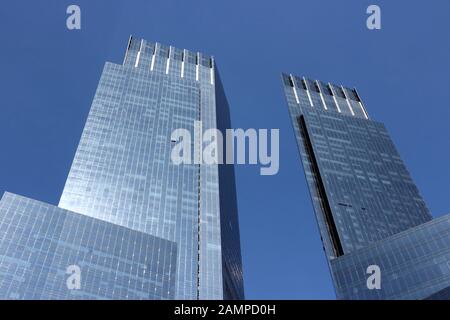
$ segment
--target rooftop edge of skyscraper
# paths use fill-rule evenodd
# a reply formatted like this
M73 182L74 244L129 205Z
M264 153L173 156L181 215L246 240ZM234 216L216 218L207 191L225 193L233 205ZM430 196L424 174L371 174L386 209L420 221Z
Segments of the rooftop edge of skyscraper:
M182 49L169 45L162 44L158 42L153 42L140 38L134 37L130 35L123 63L124 66L133 66L137 68L163 73L170 75L176 75L181 78L199 81L201 83L207 83L214 84L214 57L200 52L194 52L186 49Z
M306 93L307 101L311 106L316 105L314 100L327 111L332 111L340 113L344 115L349 115L366 119L370 119L369 115L364 105L356 88L351 89L342 85L337 85L332 83L328 83L318 80L314 80L304 77L297 76L292 74L282 73L282 77L285 87L291 87L293 91L297 103L300 103L301 96L299 94L298 89L303 89Z

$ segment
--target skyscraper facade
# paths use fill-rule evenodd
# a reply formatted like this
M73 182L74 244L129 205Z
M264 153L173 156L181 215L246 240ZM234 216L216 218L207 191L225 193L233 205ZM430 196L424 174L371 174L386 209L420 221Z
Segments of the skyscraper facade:
M450 286L450 215L433 220L421 196L383 124L372 120L358 94L357 90L292 75L282 74L283 82L289 110L325 253L329 263L338 298L347 299L422 299ZM367 268L371 265L379 266L382 276L382 289L368 289L367 284Z
M59 205L60 210L85 216L97 221L145 235L156 244L152 250L156 250L169 258L165 259L167 287L173 282L173 291L160 298L191 299L243 299L244 297L234 171L232 165L204 164L176 164L171 161L172 148L177 141L171 140L171 132L181 128L200 135L202 130L213 128L223 129L230 127L229 109L214 59L207 55L130 37L122 65L106 62ZM202 148L193 144L193 154L202 152ZM162 264L161 259L154 257L155 263ZM194 125L195 121L202 124L202 129Z

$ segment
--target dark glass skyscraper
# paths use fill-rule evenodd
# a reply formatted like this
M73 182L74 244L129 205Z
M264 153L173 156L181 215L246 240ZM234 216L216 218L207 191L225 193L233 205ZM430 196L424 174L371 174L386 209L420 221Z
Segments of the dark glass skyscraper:
M450 215L433 220L419 192L382 123L371 120L356 90L290 75L283 74L283 83L289 109L324 248L332 274L338 299L423 299L450 286ZM371 265L379 266L381 271L381 289L369 289L366 283L368 277L367 268Z
M122 291L139 292L135 294L117 295L113 278L101 278L89 285L93 288L105 286L101 292L90 296L95 298L240 299L244 297L234 171L231 165L205 164L174 164L171 160L171 151L175 141L171 141L171 133L176 129L199 130L193 123L201 121L203 130L213 128L224 129L230 127L229 109L213 57L130 37L123 65L106 62L90 111L58 208L33 202L13 195L4 196L0 212L7 217L23 212L30 220L37 210L50 211L56 216L63 214L83 220L86 251L99 243L108 243L106 250L111 250L120 256L124 254L128 260L119 260L116 267L121 268L121 262L131 269L121 269L122 273L144 270L141 277L147 279L144 272L154 265L151 274L156 280L150 282L164 288L162 294L154 297L151 287L141 287L142 278L134 278L130 282L121 284ZM129 248L128 253L123 253L121 243L107 241L88 225L92 222L121 230L121 238ZM6 298L30 297L29 289L5 290ZM33 292L45 291L48 282L44 279L38 284L26 277L25 282L35 287ZM11 276L6 269L0 276L0 285L9 286ZM52 298L67 298L67 289L61 288ZM8 256L9 250L0 252L7 260L0 260L0 269L3 261L14 262L15 257ZM80 239L68 237L69 245L76 248ZM76 260L81 257L78 248L71 258L62 260ZM68 236L62 231L51 235L54 239ZM29 262L23 265L26 272L35 267ZM46 278L52 279L52 272L62 272L57 265ZM145 252L140 256L134 251L138 249ZM3 229L14 227L12 221ZM35 297L49 297L46 292ZM81 297L70 292L69 297ZM46 261L40 266L46 270ZM50 219L44 213L42 219ZM52 224L48 221L51 232Z

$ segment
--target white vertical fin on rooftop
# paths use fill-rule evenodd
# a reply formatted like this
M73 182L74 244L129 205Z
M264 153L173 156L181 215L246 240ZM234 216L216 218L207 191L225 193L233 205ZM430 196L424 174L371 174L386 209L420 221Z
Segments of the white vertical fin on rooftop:
M350 102L346 91L342 85L341 84L341 88L343 92L348 106L352 115L355 116L355 114L352 107Z
M305 77L303 77L304 84L306 88L307 95L311 106L313 106L313 104L311 96L309 90L308 84Z
M158 45L158 43L155 43L154 51L152 57L150 70L153 71L154 67L156 54Z
M291 81L294 94L297 104L301 104L300 103L297 92L295 86L294 80L292 74L290 74L290 76L289 76Z
M316 85L319 91L319 94L325 110L328 110L326 103L324 99L322 91L318 81L316 79L315 81Z
M142 48L143 43L143 39L141 39L141 40L138 53L137 54L136 62L135 63L135 67L138 67L139 62L140 58L140 56Z
M184 76L185 59L186 55L186 49L183 49L182 57L181 68L181 78L185 77Z
M369 117L366 111L364 106L363 105L361 101L358 102L363 112L366 119L369 119Z
M215 81L214 76L214 70L215 66L213 57L210 58L211 63L210 72L210 81L211 85L214 85Z
M332 93L333 98L336 106L339 113L341 113L341 110L337 101L335 93L331 84L329 82L328 85Z
M169 72L170 62L171 56L172 46L169 46L169 51L167 60L166 65L166 72L164 73L168 74Z
M128 43L125 56L124 59L123 64L124 66L126 62L128 57L128 53L130 46L130 44L132 40L132 35L130 35L128 42Z
M356 88L354 88L354 91L359 101L358 102L360 107L363 112L366 119L369 119L369 116L362 102L358 92Z
M140 53L142 52L138 51L137 56L135 63L135 67L138 67L139 60L140 58Z
M200 60L199 62L200 57L198 52L197 51L196 60L196 81L199 81L199 64Z

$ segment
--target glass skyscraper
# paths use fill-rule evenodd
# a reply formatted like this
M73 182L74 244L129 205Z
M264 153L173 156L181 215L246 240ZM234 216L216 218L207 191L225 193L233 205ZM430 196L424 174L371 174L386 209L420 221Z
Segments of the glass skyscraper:
M27 276L35 266L33 260L21 264L23 282L34 288L32 292L20 286L0 292L7 298L49 297L58 298L85 298L244 299L237 207L233 165L211 164L174 164L171 160L171 151L176 141L171 140L171 134L175 129L184 128L191 132L216 128L222 130L230 127L229 109L214 59L207 55L130 37L122 65L106 62L58 208L8 194L3 197L0 214L9 218L4 239L0 238L3 244L17 236L33 253L36 244L21 238L20 234L8 234L22 219L11 219L19 214L24 215L24 224L34 224L34 219L41 218L57 247L64 238L71 251L62 247L58 263L50 267L51 262L41 261L39 266L47 272L46 278L37 283ZM100 264L94 268L103 269L102 257L107 258L109 249L127 266L120 273L132 282L116 284L107 268L101 272L109 274L90 282L93 289L104 286L101 292L78 294L83 290L67 293L67 287L51 293L46 290L57 279L53 272L61 273L62 262L81 260L87 265ZM12 287L10 268L17 268L14 249L0 251L0 289ZM70 229L84 230L83 235L53 230L53 219L66 215ZM97 259L86 261L84 250L107 250ZM139 275L140 269L151 270L151 276ZM53 251L40 243L40 250ZM97 229L115 230L98 234ZM202 152L193 144L193 153ZM112 239L114 232L122 239ZM202 128L193 125L200 120ZM109 268L114 267L114 260L109 262ZM33 216L38 212L42 212L38 218Z
M327 257L338 299L425 299L439 292L439 298L448 297L450 282L450 215L433 220L409 173L401 159L384 125L370 119L367 111L358 94L357 90L283 73L283 82L289 110L325 253ZM366 282L369 276L366 269L372 265L379 266L381 273L381 289L369 289Z

